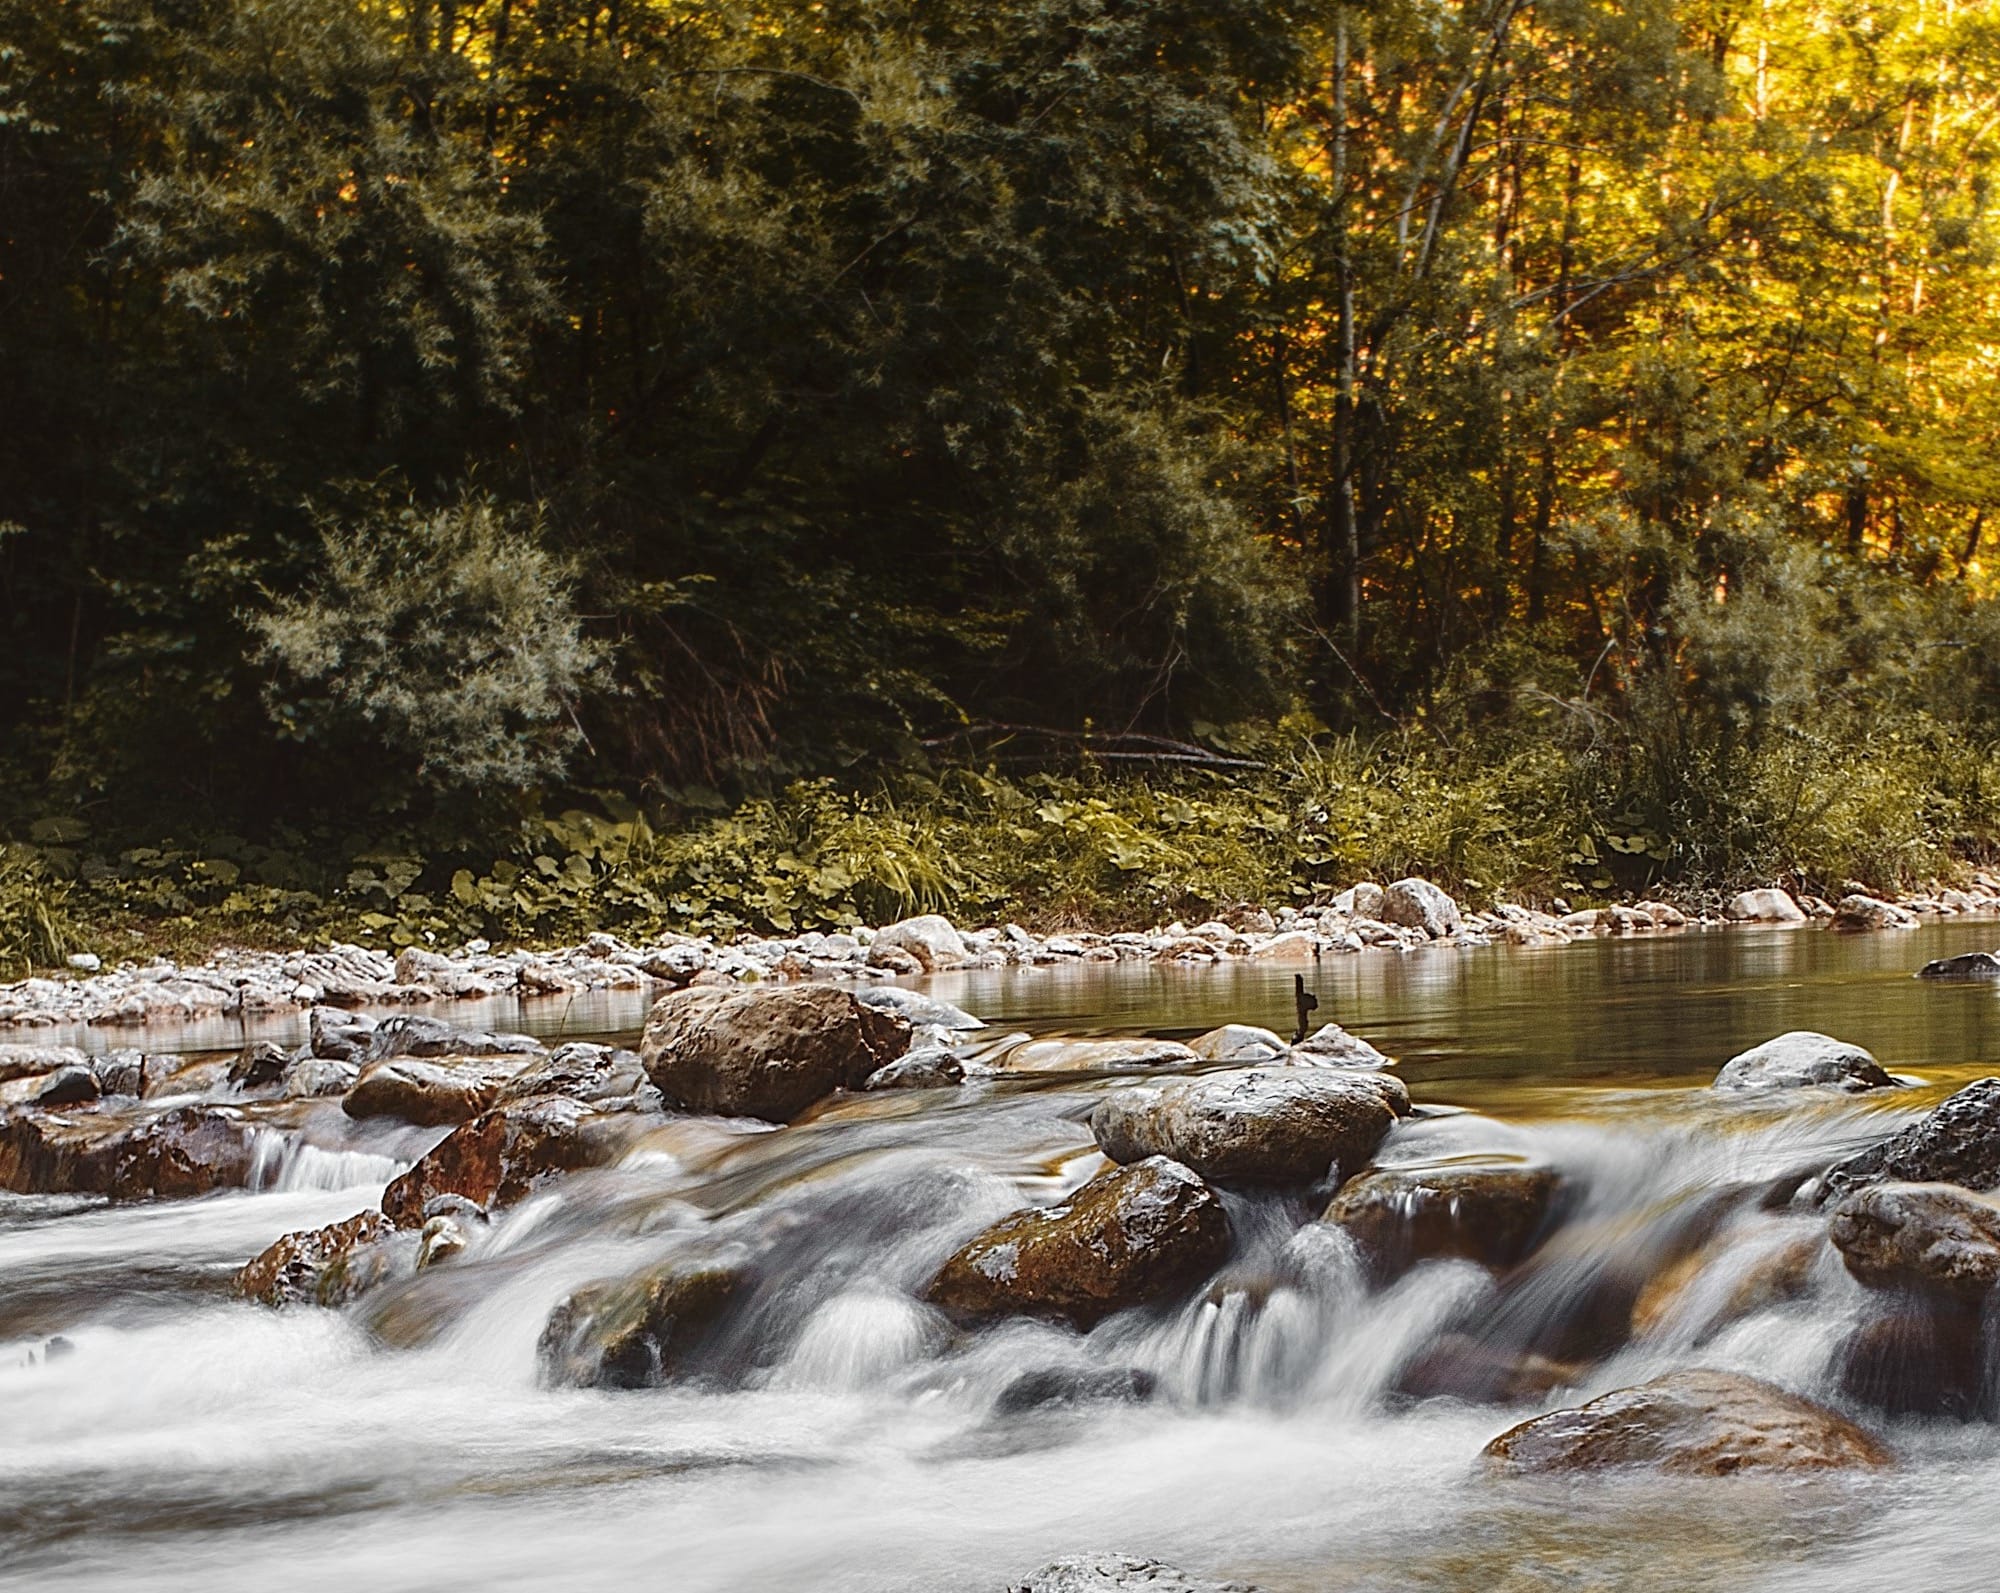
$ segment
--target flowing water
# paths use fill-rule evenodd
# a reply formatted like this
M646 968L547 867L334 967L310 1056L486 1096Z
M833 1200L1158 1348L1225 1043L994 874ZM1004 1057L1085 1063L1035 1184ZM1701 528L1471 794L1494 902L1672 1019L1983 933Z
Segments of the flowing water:
M916 1297L943 1257L996 1215L1071 1189L1100 1166L1083 1119L1110 1079L1048 1077L858 1098L784 1131L695 1121L667 1125L618 1168L576 1176L482 1229L464 1257L338 1311L262 1309L228 1298L231 1272L279 1234L359 1212L433 1136L320 1122L271 1146L256 1191L142 1206L0 1195L0 1586L177 1589L621 1588L879 1593L993 1590L1056 1555L1094 1549L1148 1554L1281 1593L1390 1589L1991 1588L2000 1530L1985 1505L2000 1487L2000 1426L1863 1413L1900 1457L1890 1472L1803 1482L1613 1475L1561 1482L1498 1481L1481 1471L1480 1447L1524 1416L1684 1366L1745 1370L1838 1403L1837 1350L1872 1303L1776 1191L2000 1064L2000 992L1911 981L1922 959L2000 942L2000 925L1952 924L1901 935L1754 932L1331 959L1309 971L1328 1015L1398 1056L1417 1102L1447 1108L1399 1128L1379 1159L1399 1163L1502 1154L1550 1164L1565 1179L1564 1221L1531 1261L1502 1279L1466 1262L1431 1262L1384 1287L1298 1197L1228 1195L1237 1253L1212 1283L1176 1309L1112 1317L1088 1335L1030 1322L959 1335ZM543 1388L534 1346L552 1307L577 1285L666 1259L753 1256L760 1280L702 1379L646 1392ZM1226 1021L1290 1028L1292 965L1105 966L953 976L931 986L1006 1031L1187 1036ZM1886 1099L1717 1097L1702 1087L1734 1051L1802 1026L1859 1042L1921 1086ZM1410 1395L1412 1370L1442 1342L1543 1357L1559 1386L1514 1406ZM477 1013L551 1034L636 1029L638 1003ZM1036 1403L1029 1390L1115 1388L1151 1395ZM1804 1256L1788 1289L1755 1289L1784 1255ZM208 1031L144 1043L218 1044Z

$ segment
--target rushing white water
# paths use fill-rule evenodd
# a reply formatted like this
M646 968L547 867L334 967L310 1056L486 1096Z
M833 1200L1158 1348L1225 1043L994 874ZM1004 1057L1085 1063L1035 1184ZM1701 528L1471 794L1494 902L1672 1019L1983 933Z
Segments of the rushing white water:
M1884 1474L1799 1482L1601 1476L1575 1483L1498 1482L1479 1467L1480 1447L1524 1416L1684 1366L1739 1369L1843 1405L1838 1353L1873 1304L1783 1194L1801 1173L1876 1135L1975 1070L1963 1055L1891 1106L1822 1098L1743 1103L1700 1090L1536 1081L1455 1093L1483 1108L1413 1121L1383 1148L1386 1164L1515 1156L1560 1170L1563 1221L1532 1259L1502 1278L1468 1262L1432 1262L1384 1285L1310 1203L1282 1194L1227 1195L1236 1249L1216 1278L1174 1309L1112 1317L1087 1335L1027 1320L965 1334L917 1298L952 1248L999 1214L1073 1189L1098 1167L1083 1120L1105 1081L1000 1085L864 1099L781 1133L669 1129L619 1169L576 1176L476 1231L464 1256L338 1311L271 1311L227 1298L229 1274L276 1235L362 1211L425 1141L288 1138L261 1163L257 1191L130 1208L66 1199L0 1201L0 1586L187 1590L658 1587L680 1593L973 1593L1080 1549L1127 1549L1284 1593L1337 1589L1990 1588L2000 1436L1989 1424L1859 1413L1900 1457ZM661 1389L607 1393L542 1386L535 1345L552 1308L577 1285L664 1259L747 1257L758 1281L701 1378ZM1539 1354L1568 1375L1535 1398L1504 1406L1402 1392L1427 1352L1467 1339ZM1759 1297L1753 1286L1799 1247L1817 1247L1791 1288Z

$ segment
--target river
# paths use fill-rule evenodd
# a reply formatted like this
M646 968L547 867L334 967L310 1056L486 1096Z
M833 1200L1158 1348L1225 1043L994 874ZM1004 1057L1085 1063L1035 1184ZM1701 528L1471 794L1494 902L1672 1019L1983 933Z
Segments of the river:
M336 1311L272 1311L229 1298L230 1274L279 1234L361 1211L424 1141L362 1137L288 1160L271 1190L130 1207L77 1197L0 1197L0 1587L222 1589L659 1588L678 1593L990 1593L1061 1553L1120 1549L1283 1593L1405 1589L1991 1589L1985 1509L2000 1489L2000 1430L1984 1422L1857 1413L1899 1456L1890 1471L1801 1482L1604 1475L1563 1483L1494 1480L1478 1463L1484 1443L1527 1415L1683 1366L1743 1370L1841 1405L1836 1353L1869 1304L1824 1245L1800 1290L1747 1310L1723 1308L1742 1278L1821 1223L1762 1197L1773 1184L1879 1135L2000 1062L2000 995L1990 986L1920 986L1908 974L1926 958L2000 943L2000 925L1960 921L1900 935L1744 930L1518 949L1362 954L1305 966L1329 1016L1393 1054L1426 1115L1396 1131L1383 1162L1516 1155L1556 1167L1569 1194L1565 1223L1514 1278L1440 1261L1379 1286L1313 1212L1281 1196L1230 1196L1236 1253L1211 1285L1173 1311L1112 1317L1087 1336L1030 1322L959 1336L914 1296L945 1254L988 1219L1077 1185L1099 1164L1083 1116L1110 1081L1059 1076L857 1098L779 1132L670 1126L619 1169L579 1175L500 1217L461 1259ZM765 1283L735 1328L728 1376L638 1393L558 1390L537 1383L535 1343L553 1305L578 1284L660 1259L754 1249ZM926 987L1008 1031L1188 1036L1227 1021L1290 1029L1292 965L1246 963L1194 970L1127 965L940 976ZM1920 1087L1860 1100L1795 1092L1751 1102L1704 1088L1735 1051L1795 1027L1862 1043ZM1506 1407L1407 1394L1409 1369L1444 1336L1473 1333L1574 1365L1567 1387ZM611 1002L453 1015L569 1034L631 1034L643 1007ZM1580 1348L1601 1300L1695 1258L1637 1335ZM1152 1397L1022 1409L1008 1394L1024 1371L1147 1385ZM226 1043L205 1032L144 1037L149 1047Z

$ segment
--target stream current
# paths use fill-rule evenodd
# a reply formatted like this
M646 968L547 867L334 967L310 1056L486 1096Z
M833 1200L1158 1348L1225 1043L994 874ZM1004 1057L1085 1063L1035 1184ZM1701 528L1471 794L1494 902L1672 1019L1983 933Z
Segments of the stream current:
M696 1120L668 1124L618 1168L577 1175L501 1215L458 1260L337 1310L269 1310L229 1298L232 1272L279 1235L362 1211L436 1134L326 1122L273 1152L264 1190L144 1205L0 1194L0 1587L183 1589L659 1588L674 1593L990 1593L1064 1553L1123 1550L1279 1593L1390 1589L1988 1589L2000 1584L2000 1426L1857 1410L1839 1386L1838 1349L1872 1306L1821 1243L1800 1288L1745 1308L1744 1286L1775 1253L1814 1242L1825 1224L1763 1197L1776 1185L1888 1131L2000 1063L2000 992L1911 981L1920 961L2000 942L2000 925L1964 921L1897 935L1759 931L1331 959L1305 968L1328 1016L1394 1055L1419 1105L1452 1108L1399 1127L1378 1162L1518 1155L1556 1168L1566 1190L1563 1222L1530 1260L1502 1278L1464 1261L1429 1262L1384 1286L1306 1201L1230 1194L1235 1255L1181 1306L1110 1318L1087 1335L1027 1321L959 1335L916 1297L945 1255L999 1214L1064 1194L1102 1166L1084 1118L1113 1078L1054 1075L852 1098L782 1131ZM1555 1482L1488 1478L1480 1447L1526 1416L1686 1366L1745 1371L1852 1411L1898 1454L1891 1471L1799 1481L1603 1474ZM642 1392L549 1389L538 1381L535 1344L553 1306L578 1285L664 1260L754 1253L763 1283L730 1326L724 1375ZM1008 1032L1188 1036L1229 1021L1290 1028L1292 963L1192 969L1108 965L942 976L924 986ZM1705 1088L1736 1051L1796 1027L1862 1044L1919 1087L1858 1100L1795 1090L1749 1101ZM1445 1342L1544 1358L1562 1381L1505 1406L1411 1393L1411 1370ZM583 1036L634 1035L644 1003L453 1009L452 1020ZM239 1043L206 1031L115 1037L157 1049ZM1147 1398L1026 1399L1021 1378L1042 1389L1148 1391Z

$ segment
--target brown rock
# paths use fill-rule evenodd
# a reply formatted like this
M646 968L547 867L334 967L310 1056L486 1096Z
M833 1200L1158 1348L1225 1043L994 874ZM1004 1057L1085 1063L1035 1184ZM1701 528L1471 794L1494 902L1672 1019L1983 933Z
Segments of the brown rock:
M1110 1313L1170 1297L1215 1268L1228 1254L1231 1230L1220 1199L1196 1174L1167 1158L1157 1156L1101 1173L1060 1205L1017 1212L988 1227L950 1258L929 1285L926 1298L960 1320L975 1321L1020 1314L1055 1318L1086 1329Z
M1767 1308L1804 1297L1811 1289L1811 1275L1825 1239L1819 1231L1797 1235L1760 1255L1744 1269L1726 1295L1701 1325L1710 1332ZM1726 1252L1719 1244L1687 1253L1656 1272L1640 1292L1632 1308L1632 1330L1634 1337L1647 1337L1672 1320L1698 1279L1717 1265L1727 1265Z
M1820 1204L1830 1204L1856 1188L1887 1181L1951 1183L1979 1191L2000 1187L2000 1077L1986 1077L1966 1085L1918 1121L1866 1149L1835 1163L1819 1180L1817 1194Z
M108 1194L127 1131L124 1122L91 1112L47 1111L18 1106L0 1117L0 1188L23 1194L66 1193Z
M1683 1475L1724 1476L1746 1471L1799 1472L1889 1464L1890 1455L1876 1439L1835 1412L1758 1379L1715 1371L1689 1369L1602 1396L1579 1407L1552 1412L1521 1424L1490 1442L1484 1453L1497 1468L1513 1473L1562 1473L1633 1465Z
M554 1310L541 1336L537 1351L547 1380L558 1385L610 1388L637 1388L657 1385L691 1371L733 1302L746 1288L748 1277L738 1265L716 1264L696 1267L662 1266L626 1279L594 1283L576 1291Z
M1544 1229L1560 1182L1550 1168L1498 1162L1461 1162L1429 1167L1379 1168L1366 1172L1344 1184L1327 1208L1323 1218L1348 1230L1380 1276L1394 1277L1420 1261L1442 1258L1464 1259L1503 1269L1527 1256Z
M1191 1048L1177 1041L1142 1038L1114 1039L1053 1038L1026 1042L1008 1049L997 1064L1005 1072L1130 1071L1135 1069L1189 1065L1201 1060Z
M225 1188L247 1187L254 1168L254 1129L238 1110L224 1106L191 1105L176 1108L131 1131L120 1148L109 1191L114 1199L183 1198Z
M343 1101L345 1113L354 1118L393 1117L422 1127L463 1123L492 1107L518 1068L518 1060L465 1057L435 1059L398 1057L368 1063Z
M1978 1307L1944 1295L1921 1298L1891 1298L1884 1312L1863 1322L1840 1348L1836 1361L1842 1392L1852 1399L1892 1415L1948 1416L1966 1420L1982 1413L1989 1403L1985 1388L1986 1355Z
M666 1100L697 1111L789 1121L838 1088L858 1089L871 1074L908 1050L910 1025L895 1014L860 1004L850 993L824 984L741 990L696 987L669 993L653 1005L639 1053L647 1072Z
M1447 1334L1416 1357L1397 1378L1397 1391L1411 1398L1453 1398L1477 1404L1505 1404L1540 1400L1556 1389L1577 1382L1584 1372L1580 1365L1552 1360L1536 1353L1492 1344L1467 1334Z
M303 1303L336 1306L352 1298L380 1277L379 1259L367 1253L393 1233L392 1224L379 1212L367 1211L320 1229L287 1233L237 1272L233 1286L239 1296L274 1307Z
M1128 1163L1162 1155L1220 1183L1306 1184L1325 1177L1336 1167L1343 1176L1364 1166L1408 1102L1406 1089L1392 1076L1332 1069L1253 1068L1229 1070L1165 1083L1135 1085L1106 1096L1091 1113L1091 1126L1100 1146L1115 1162Z
M618 1120L591 1111L585 1104L562 1096L533 1098L487 1112L457 1128L385 1189L381 1209L398 1228L420 1228L427 1205L439 1195L459 1195L482 1207L502 1207L517 1203L554 1176L613 1160L631 1136L617 1131Z
M1852 1275L1870 1287L1934 1290L1975 1300L1983 1298L2000 1278L2000 1204L1950 1184L1888 1182L1865 1187L1846 1195L1829 1213L1829 1235Z

